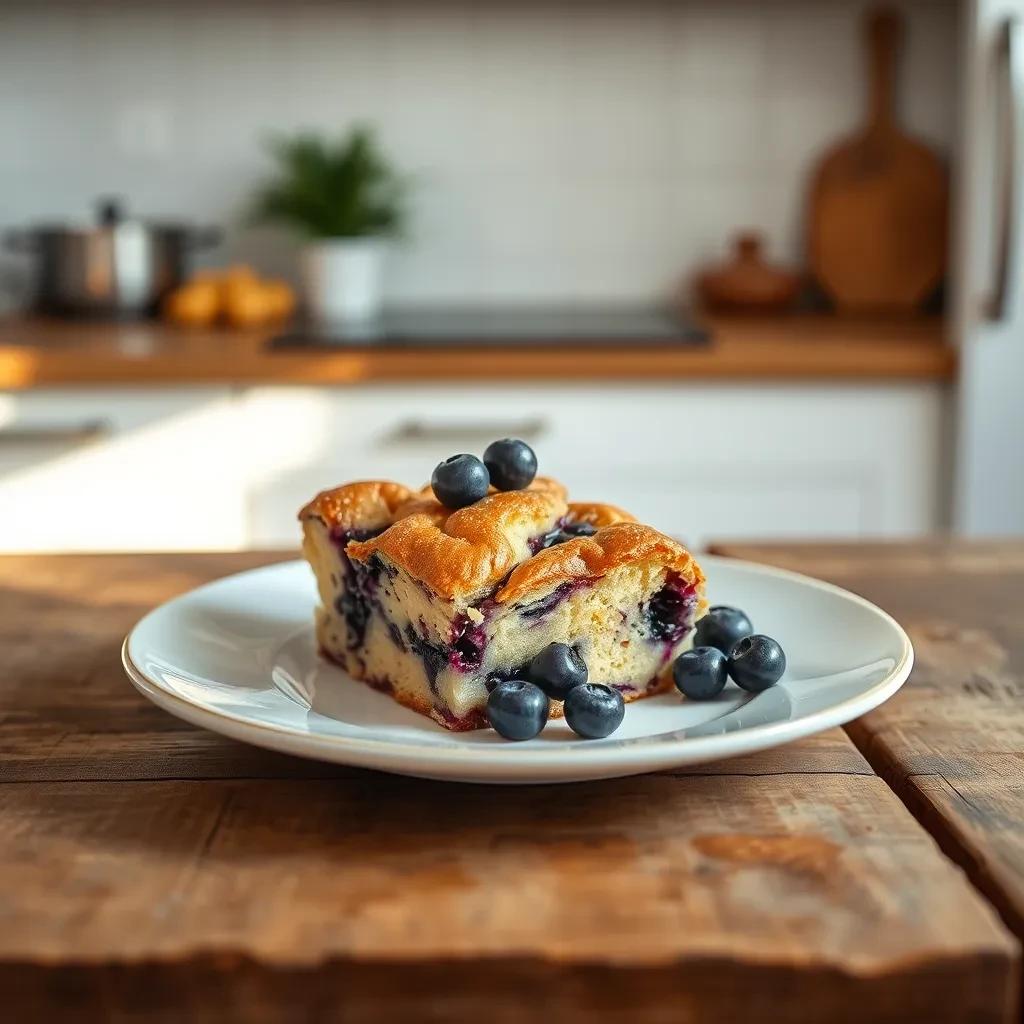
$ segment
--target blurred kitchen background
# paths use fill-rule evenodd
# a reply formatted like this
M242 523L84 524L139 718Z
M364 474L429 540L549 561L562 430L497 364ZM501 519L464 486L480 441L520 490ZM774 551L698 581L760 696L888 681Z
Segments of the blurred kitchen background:
M31 551L278 547L297 543L296 509L320 488L368 475L421 484L439 459L507 435L524 437L578 498L610 501L699 546L717 538L887 538L951 531L977 535L1024 533L1024 313L1019 304L1024 55L1020 50L1024 0L921 0L880 9L852 0L416 3L410 2L0 1L0 550ZM333 220L332 195L352 215Z

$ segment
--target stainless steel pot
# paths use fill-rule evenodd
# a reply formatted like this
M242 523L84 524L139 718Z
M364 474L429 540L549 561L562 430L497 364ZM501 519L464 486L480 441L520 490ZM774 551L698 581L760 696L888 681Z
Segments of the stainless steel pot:
M184 279L187 252L216 244L221 234L215 228L194 228L186 225L152 223L126 218L118 204L108 200L100 205L97 226L78 228L60 225L41 225L27 230L8 232L3 241L9 249L34 254L38 263L36 301L40 311L69 316L139 316L154 313L161 299Z

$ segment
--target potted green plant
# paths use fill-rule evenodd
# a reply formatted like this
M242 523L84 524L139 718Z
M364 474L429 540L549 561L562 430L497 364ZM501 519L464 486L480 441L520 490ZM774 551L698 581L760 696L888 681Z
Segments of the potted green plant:
M381 272L388 239L403 228L406 184L381 153L370 129L360 126L335 143L309 133L271 139L269 149L279 171L257 191L253 206L253 218L258 221L282 223L297 231L305 240L302 264L306 299L312 316L326 322L346 323L371 321L379 314L381 303Z

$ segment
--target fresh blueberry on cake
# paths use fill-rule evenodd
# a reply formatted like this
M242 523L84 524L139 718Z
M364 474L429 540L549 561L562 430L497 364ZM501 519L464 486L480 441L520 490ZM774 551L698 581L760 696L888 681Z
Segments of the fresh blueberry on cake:
M506 438L491 443L484 453L483 462L488 471L490 480L500 490L514 490L528 487L536 475L538 466L536 456L531 447L519 439Z
M433 489L412 490L397 483L378 481L353 482L317 495L301 512L305 554L316 576L321 603L315 615L321 652L354 676L453 731L487 726L488 696L506 680L531 680L530 667L550 663L550 716L559 716L573 673L616 690L627 702L670 686L672 661L690 642L694 623L706 610L703 573L685 547L611 505L568 503L564 486L549 478L533 477L529 457L506 442L488 458L500 486L528 480L528 487L482 492L481 463L445 462ZM439 502L436 490L463 506L455 509ZM502 692L505 701L523 700L518 696Z
M555 641L544 648L530 663L527 673L531 681L541 688L550 698L564 701L571 689L588 681L588 667L577 650L567 644Z

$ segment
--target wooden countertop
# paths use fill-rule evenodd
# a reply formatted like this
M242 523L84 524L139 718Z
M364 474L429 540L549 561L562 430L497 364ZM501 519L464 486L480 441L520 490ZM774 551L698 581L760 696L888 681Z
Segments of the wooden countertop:
M999 911L1019 937L1024 937L1024 605L1024 542L935 543L852 545L818 544L728 544L716 546L718 552L818 576L863 595L894 614L910 634L915 650L915 666L910 680L894 699L846 728L856 745Z
M24 556L0 558L0 998L10 1020L280 1021L487 1020L509 1024L543 1014L560 1021L700 1021L1018 1021L1024 804L1020 756L1024 746L1024 621L1016 597L1024 587L1024 544L919 546L725 548L821 574L876 597L910 629L919 655L913 678L895 699L861 721L776 750L686 770L593 784L497 788L425 782L291 759L197 730L153 707L130 687L119 664L120 637L154 604L214 577L278 559L281 555Z
M543 349L497 348L472 351L443 346L415 351L366 348L336 352L267 352L268 331L182 330L158 324L113 324L11 319L0 321L0 389L87 385L278 384L342 385L373 381L486 380L572 381L577 380L809 380L842 381L947 380L955 374L955 350L944 344L942 321L927 319L897 321L849 320L823 316L795 316L771 319L709 318L714 340L709 346L669 348L624 342L621 348L574 346Z

